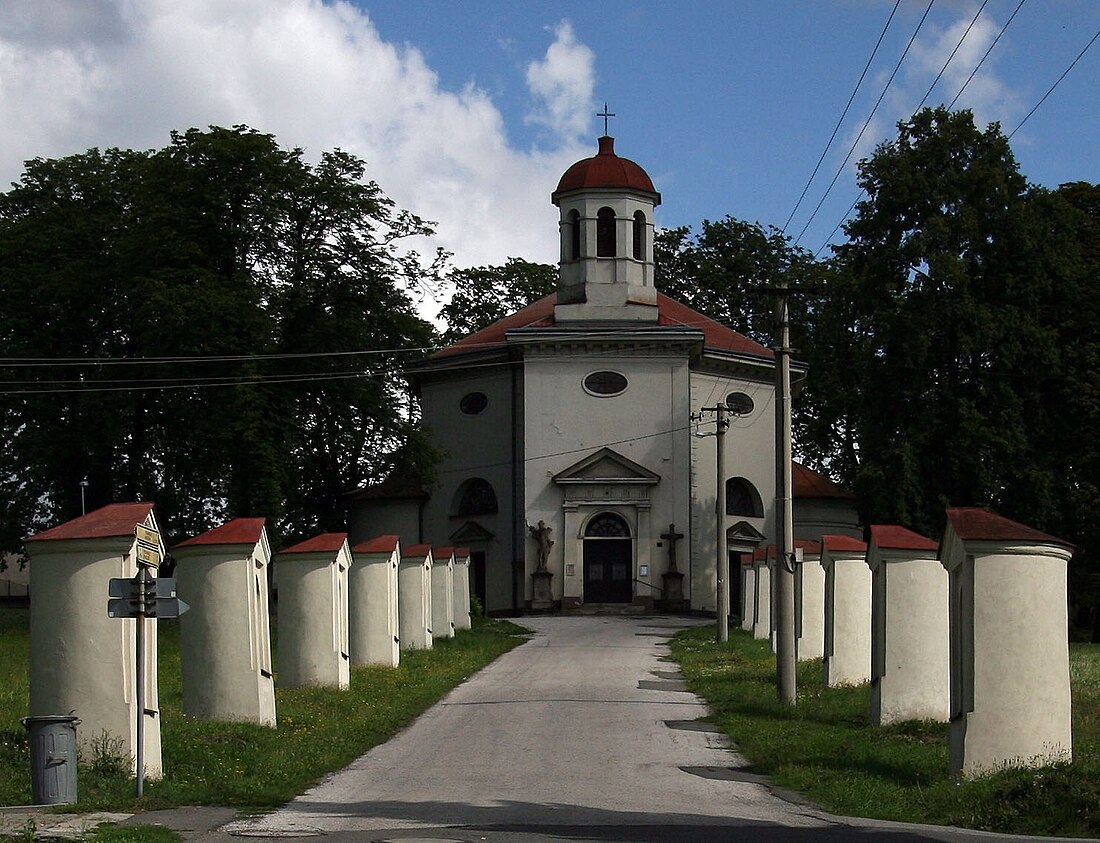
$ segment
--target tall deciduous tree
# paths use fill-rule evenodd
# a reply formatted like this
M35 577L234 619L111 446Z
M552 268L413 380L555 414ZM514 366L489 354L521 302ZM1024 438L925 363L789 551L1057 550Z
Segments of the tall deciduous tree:
M342 494L392 467L393 454L424 455L397 372L403 363L433 342L434 331L416 315L410 292L438 275L442 256L423 269L418 256L398 249L403 237L430 233L430 225L393 205L374 182L365 181L363 162L338 150L309 165L299 150L282 150L271 136L238 126L173 134L171 143L159 152L93 151L66 159L30 161L21 180L0 199L0 367L8 383L0 391L0 536L6 546L39 527L79 513L82 479L88 506L137 497L156 500L172 533L186 535L231 515L265 515L274 531L296 536L342 524Z
M686 227L662 230L655 239L656 286L663 292L689 305L700 312L765 345L770 345L774 336L773 299L764 289L784 281L793 286L807 287L820 283L824 269L809 252L791 244L790 239L776 228L750 223L728 216L718 221L705 220L698 235ZM805 325L805 299L792 304L793 325Z
M1064 356L1059 337L1067 300L1064 279L1074 271L1065 258L1074 248L1064 203L1029 185L1020 173L1006 138L995 124L979 131L969 112L926 109L900 125L897 139L882 145L860 168L859 184L867 194L846 230L849 240L836 250L840 271L815 322L811 356L817 410L800 430L819 458L856 487L866 522L897 521L938 536L946 505L990 505L1006 515L1041 528L1059 528L1062 507L1060 419L1064 412Z
M513 257L501 266L486 266L451 270L447 280L455 289L449 303L440 310L440 317L446 321L448 328L443 337L445 342L451 343L487 326L555 291L558 277L557 266L535 263Z

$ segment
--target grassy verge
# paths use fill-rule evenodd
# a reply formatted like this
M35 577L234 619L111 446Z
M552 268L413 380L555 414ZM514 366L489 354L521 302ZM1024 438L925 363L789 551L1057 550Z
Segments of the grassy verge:
M715 644L711 626L681 632L673 641L672 656L681 664L689 687L709 703L715 720L757 771L771 775L778 784L798 790L832 813L903 821L954 825L1003 832L1073 836L1100 836L1100 645L1072 645L1074 763L1029 770L1007 771L975 780L955 781L948 773L948 725L915 721L878 729L870 725L870 687L831 689L824 687L820 659L798 664L798 705L791 710L776 699L774 658L767 643L736 630L727 645Z
M164 779L147 782L143 799L135 799L133 780L119 773L111 758L83 759L79 774L77 810L146 810L181 805L224 804L244 809L272 807L286 802L329 772L341 768L373 746L386 740L463 680L521 642L520 629L505 621L476 619L474 628L451 640L437 641L431 651L405 651L398 669L354 667L349 691L326 689L278 689L277 694L278 728L200 721L183 716L177 624L169 621L160 622L159 671ZM31 803L29 750L25 731L19 721L28 708L27 610L0 607L0 806Z

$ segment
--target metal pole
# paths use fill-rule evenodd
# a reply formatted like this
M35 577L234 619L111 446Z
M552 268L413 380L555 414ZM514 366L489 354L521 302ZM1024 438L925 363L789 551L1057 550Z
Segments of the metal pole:
M145 696L145 584L148 573L146 566L139 564L137 578L139 593L139 609L136 620L136 664L135 668L136 686L135 698L137 711L135 756L136 762L136 797L143 797L144 771L144 737L145 725L144 720Z
M717 405L716 444L716 525L717 629L717 642L728 642L729 600L729 589L728 585L729 573L728 553L726 548L725 519L724 435L728 424L725 417L726 405L720 401Z
M793 532L791 459L792 455L791 432L789 318L788 295L785 283L780 281L776 307L776 473L777 529L776 604L777 608L776 631L777 689L780 700L790 705L796 704L796 663Z

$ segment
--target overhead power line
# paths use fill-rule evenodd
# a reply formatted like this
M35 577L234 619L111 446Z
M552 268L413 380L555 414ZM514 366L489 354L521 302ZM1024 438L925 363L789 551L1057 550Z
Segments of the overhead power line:
M1097 40L1100 35L1100 30L1098 30L1076 57L1048 90L1028 113L1012 131L1007 137L1011 139L1016 132L1021 128L1047 99L1050 95L1066 77L1073 68Z
M806 222L795 241L795 246L800 242L809 226L816 217L825 201L854 153L863 135L866 131L917 37L927 18L936 0L929 0L928 4L894 69L884 86L847 154L818 203L810 217Z
M962 86L948 105L948 110L952 109L957 101L986 60L1027 0L1020 0L1015 9L976 65Z
M900 4L901 0L895 0L895 3L874 47L831 134L809 178L782 229L784 233L800 207L830 148L864 80Z
M989 1L984 0L917 107L916 112L923 106L963 43ZM959 90L948 107L950 109L962 94L1024 4L1027 0L1021 0L1018 4ZM850 206L814 254L815 259L827 248L833 237L848 218L865 194L862 189ZM1096 35L1050 90L1053 90L1096 39ZM1028 119L1038 106L1037 104L1020 125Z
M984 0L978 9L943 65L922 99L914 111L920 111L928 99L972 29L978 20L982 12L985 8L989 0Z

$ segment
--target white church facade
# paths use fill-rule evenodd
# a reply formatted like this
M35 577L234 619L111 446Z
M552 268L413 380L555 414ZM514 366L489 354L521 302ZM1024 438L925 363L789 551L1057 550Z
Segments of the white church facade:
M775 472L774 359L771 350L658 292L654 286L653 215L661 197L641 166L616 154L612 137L600 137L598 154L569 167L551 197L560 212L561 253L558 291L438 352L408 373L433 444L444 454L430 489L393 480L355 495L348 526L353 540L383 532L400 534L403 543L434 542L470 547L472 588L490 612L569 608L590 604L628 604L708 611L716 610L717 488L715 413L706 411L728 401L744 412L729 412L724 448L726 524L743 535L747 528L773 541ZM796 364L795 381L806 373Z

